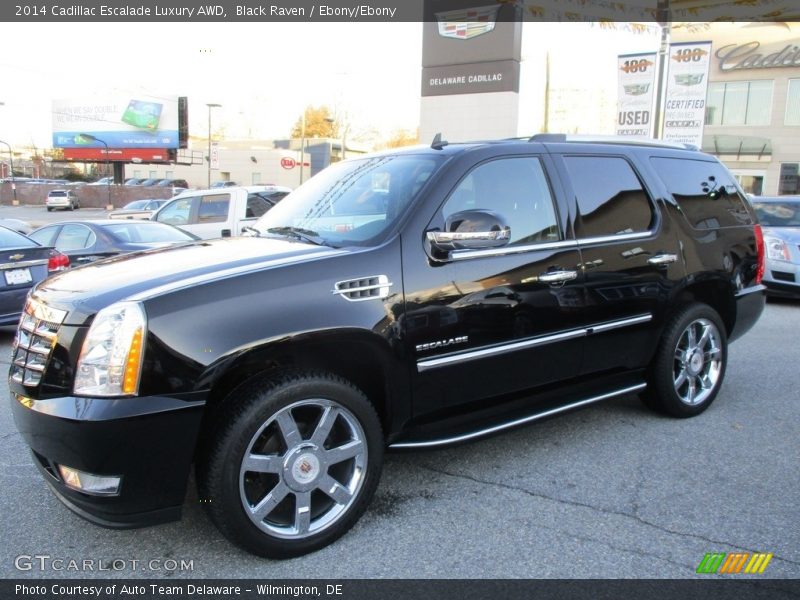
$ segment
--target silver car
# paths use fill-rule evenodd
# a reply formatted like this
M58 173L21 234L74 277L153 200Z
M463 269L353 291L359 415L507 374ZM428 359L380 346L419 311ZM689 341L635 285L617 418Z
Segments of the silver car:
M763 281L770 295L792 297L800 297L800 196L780 196L776 197L752 197L751 201L756 211L763 231L766 255L766 265Z
M51 190L48 195L46 201L46 207L48 212L58 208L66 209L72 211L80 207L80 203L76 193L72 190Z

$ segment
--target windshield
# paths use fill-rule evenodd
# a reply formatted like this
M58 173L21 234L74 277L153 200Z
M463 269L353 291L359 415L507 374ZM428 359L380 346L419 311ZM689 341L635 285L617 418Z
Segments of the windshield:
M776 227L800 227L800 201L787 201L783 202L753 203L760 223L765 226Z
M438 156L401 155L397 156L380 156L351 160L328 167L289 195L257 221L254 226L260 233L286 234L288 228L318 237L322 243L334 246L368 246L380 242L384 235L403 212L443 159Z

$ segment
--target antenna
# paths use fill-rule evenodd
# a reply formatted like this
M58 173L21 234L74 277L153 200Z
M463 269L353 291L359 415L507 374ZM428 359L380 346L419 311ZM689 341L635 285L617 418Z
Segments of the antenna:
M442 139L441 133L437 133L434 138L431 144L432 149L440 150L444 147L448 145L447 141Z

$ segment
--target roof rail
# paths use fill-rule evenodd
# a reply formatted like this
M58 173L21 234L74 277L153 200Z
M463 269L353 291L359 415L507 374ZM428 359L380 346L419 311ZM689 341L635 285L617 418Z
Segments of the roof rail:
M533 135L529 138L528 142L555 143L562 143L566 142L581 143L597 143L661 147L698 151L701 149L695 145L683 143L678 143L655 139L613 135L569 135L558 133L541 133Z

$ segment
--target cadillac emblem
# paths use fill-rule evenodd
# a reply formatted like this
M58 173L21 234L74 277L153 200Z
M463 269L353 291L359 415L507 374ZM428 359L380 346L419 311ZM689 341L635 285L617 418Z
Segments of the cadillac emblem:
M478 7L467 9L448 11L436 13L439 35L447 38L460 39L464 40L473 38L492 31L495 26L497 15L501 5Z

